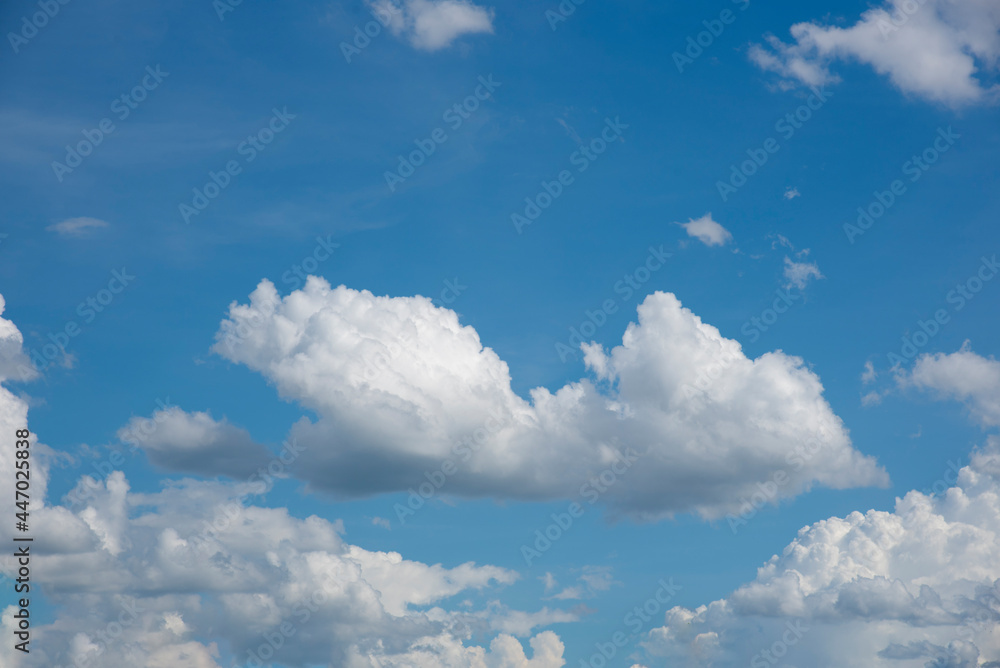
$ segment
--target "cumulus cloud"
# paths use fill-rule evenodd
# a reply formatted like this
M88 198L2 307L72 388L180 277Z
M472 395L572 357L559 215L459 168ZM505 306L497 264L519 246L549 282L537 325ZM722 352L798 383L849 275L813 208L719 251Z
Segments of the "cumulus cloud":
M904 372L897 376L897 381L902 385L932 391L943 397L956 399L965 402L973 417L985 427L1000 427L1000 362L993 358L985 358L972 351L970 342L966 341L956 353L923 354L917 360L909 374Z
M23 336L16 326L9 320L0 317L0 381L16 378L21 381L26 381L37 377L38 373L23 349ZM0 316L4 313L6 306L5 299L0 294Z
M536 611L514 610L492 601L478 609L465 605L460 612L442 607L451 596L488 592L513 582L518 574L501 567L465 563L450 567L407 560L399 553L367 550L344 542L342 524L317 517L297 518L284 509L252 505L259 488L254 483L181 480L148 494L135 494L122 471L112 471L100 481L84 475L67 496L84 500L73 508L49 503L46 497L50 464L59 455L32 436L32 593L40 589L54 608L51 621L34 620L31 653L22 654L9 641L0 645L0 665L32 668L72 665L112 668L222 668L224 652L230 652L241 665L256 658L258 665L276 663L296 668L322 664L368 668L411 665L463 668L558 668L564 665L562 641L550 630L530 637L531 659L515 635L528 637L542 626L579 619L574 612L546 608ZM162 444L192 441L202 448L235 438L233 428L201 414L169 414ZM28 405L0 385L0 430L9 435L28 427ZM0 607L0 630L9 640L18 626L15 605ZM15 448L0 448L0 476L14 480ZM0 559L1 575L16 578L16 560ZM493 639L488 649L468 644L474 632ZM6 321L0 319L0 340L16 339ZM12 523L0 525L0 538L10 544Z
M665 625L650 632L644 646L653 656L667 657L678 665L726 667L752 664L771 665L762 652L781 657L782 665L900 667L934 666L975 667L982 661L1000 659L1000 637L995 633L1000 613L1000 441L992 436L986 447L974 454L970 466L943 474L945 493L931 496L914 490L897 500L894 512L871 511L823 520L801 530L793 542L759 569L756 577L728 597L694 609L676 607L667 612Z
M797 23L790 28L793 41L788 44L771 35L767 47L756 45L750 51L751 59L762 68L778 73L785 82L816 86L837 82L838 78L828 67L837 59L858 61L870 66L904 92L956 107L996 97L996 87L983 82L987 76L996 72L1000 47L1000 5L993 0L920 0L891 0L881 6L865 11L856 23L848 27L829 26L816 23Z
M81 237L86 236L99 229L105 228L111 225L107 222L99 219L88 217L77 217L64 220L46 227L47 231L55 232L61 236L70 237Z
M886 476L873 460L853 450L846 430L822 396L822 383L799 359L776 351L752 360L743 355L739 342L727 339L680 304L673 294L653 293L638 308L638 323L630 324L620 346L607 351L595 344L583 344L584 360L593 375L557 389L535 388L527 401L512 391L509 368L492 349L483 346L475 329L460 324L455 313L422 297L378 297L310 277L305 287L282 298L266 279L251 295L249 305L233 304L217 335L216 352L263 374L285 400L295 400L318 416L316 422L304 416L291 428L291 437L306 446L293 471L315 487L348 497L403 490L437 479L444 494L527 499L580 498L589 483L614 464L629 483L604 488L600 496L616 512L649 519L686 511L712 518L734 509L777 469L787 469L790 477L780 496L796 495L816 484L838 488L886 483ZM804 443L819 438L827 443L815 456L789 466ZM622 473L618 454L632 451L643 461Z
M251 475L268 462L269 452L265 447L254 442L247 431L233 425L226 420L216 421L206 412L189 413L175 407L155 411L152 419L134 418L117 432L120 439L144 450L152 463L168 470L209 476L223 474L243 478ZM151 419L156 426L147 433L141 428Z
M784 260L784 267L783 274L786 281L785 287L788 288L794 287L800 290L804 290L811 279L820 279L824 278L817 264L812 262L797 262L786 256Z
M732 238L732 234L720 224L712 219L710 212L699 218L690 220L686 223L677 223L685 229L689 237L696 238L707 246L720 246L729 242Z
M380 16L394 35L402 36L416 48L429 51L434 51L447 47L464 34L493 33L493 10L476 5L466 0L402 0L401 4L393 0L376 0L369 3L376 15Z
M529 636L537 627L578 619L576 614L560 610L516 611L492 603L480 610L446 610L439 605L456 594L487 590L513 582L518 575L501 567L465 563L451 568L408 560L398 553L367 550L344 542L340 523L312 516L300 520L285 509L248 505L252 485L188 480L168 484L159 492L137 495L119 470L102 481L80 480L92 491L85 507L76 512L57 505L32 514L37 528L33 573L59 611L54 621L34 628L44 640L23 666L53 666L73 661L112 668L161 665L218 666L219 648L232 652L240 663L254 660L291 666L326 664L370 667L400 665L419 656L427 664L474 668L500 664L519 668L561 666L562 644L552 632L532 638L535 658L527 659L513 635ZM466 644L474 630L497 635L489 651ZM212 628L212 644L201 643L198 629ZM2 615L6 633L10 633L12 606ZM294 632L295 642L272 642L268 638L289 638ZM118 624L110 642L106 641L112 623Z

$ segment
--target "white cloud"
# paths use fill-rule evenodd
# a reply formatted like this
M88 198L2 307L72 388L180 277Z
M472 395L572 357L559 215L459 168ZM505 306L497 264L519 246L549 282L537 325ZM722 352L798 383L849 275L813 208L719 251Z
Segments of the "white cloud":
M281 299L270 281L262 281L246 305L233 304L217 335L216 352L263 374L286 400L294 400L320 417L316 422L304 417L292 427L291 436L306 447L293 472L317 488L349 496L419 487L433 472L444 494L529 499L581 497L585 482L611 467L617 450L633 449L643 462L625 471L629 484L613 485L600 497L617 513L652 519L678 512L695 512L710 518L735 509L778 469L786 469L803 443L820 438L828 443L813 458L797 464L780 496L793 496L817 484L838 488L886 483L886 474L872 460L852 449L846 430L822 396L822 384L800 359L774 351L754 360L745 358L738 342L727 339L688 310L671 294L655 293L638 306L639 323L629 325L621 345L608 352L597 345L583 345L585 364L610 389L600 390L588 377L551 392L543 387L530 391L530 402L513 393L508 366L451 310L435 307L429 299L377 297L311 277L304 288ZM455 466L443 475L444 461Z
M478 6L466 0L404 0L399 4L393 0L376 0L369 3L374 11L385 20L390 31L397 36L402 36L418 49L433 51L447 47L459 37L466 34L493 33L493 10Z
M607 591L616 582L613 577L611 567L599 566L585 566L580 569L581 573L578 578L579 584L568 587L549 597L555 600L573 600L596 597L600 592ZM547 591L550 589L546 581ZM552 585L556 584L553 579Z
M691 219L686 223L679 223L685 230L690 237L696 238L707 246L720 246L729 242L732 238L732 234L720 224L712 219L710 212L697 219Z
M973 668L982 660L1000 660L1000 636L995 632L1000 610L1000 440L994 436L983 450L974 454L971 465L959 471L956 485L937 497L912 491L896 502L895 512L870 511L821 521L800 530L797 538L758 570L757 577L726 598L695 609L676 607L666 613L666 625L650 632L645 645L649 652L677 665L727 667L751 664L770 665L761 653L779 644L782 665L811 666L867 666L878 668L941 665ZM953 470L942 476L949 485L957 480Z
M801 194L797 188L789 187L783 195L785 199L790 200L795 198L801 196Z
M769 48L754 46L750 53L752 60L764 69L776 72L787 81L818 87L839 80L829 69L830 62L839 59L861 61L887 77L903 92L954 106L978 102L995 96L995 87L988 90L979 74L996 71L1000 49L1000 5L994 0L920 0L891 0L882 6L865 11L858 22L848 27L826 26L815 23L798 23L791 27L792 43L786 44L773 37L769 38Z
M342 524L317 517L296 518L285 508L265 508L248 503L259 490L252 482L168 481L158 493L135 494L121 471L113 471L100 481L84 475L70 494L85 500L77 510L46 502L48 471L61 456L32 437L32 579L54 606L52 621L35 620L30 655L15 651L12 641L0 644L0 666L43 668L60 665L99 665L105 668L221 668L221 648L233 652L241 664L276 647L260 664L275 662L294 667L323 664L370 668L407 665L410 658L420 656L424 666L535 668L563 667L563 644L550 630L531 637L532 659L510 633L527 636L540 626L579 619L575 613L547 608L528 613L492 603L480 609L457 611L440 608L450 597L513 583L518 574L501 567L468 563L447 567L406 560L399 553L370 551L344 542ZM203 447L206 433L232 437L232 427L195 413L170 415L174 437L163 442L191 442ZM10 435L28 426L28 405L0 386L0 431ZM16 608L7 601L0 610L0 630L9 640L17 627ZM15 447L0 449L0 476L14 480ZM474 631L496 635L489 649L466 645ZM18 339L17 328L0 318L0 340ZM0 574L15 578L16 560L0 560ZM12 522L0 525L0 540L11 541Z
M343 542L341 525L318 517L296 518L285 509L249 505L243 500L252 496L252 485L186 480L168 484L157 493L136 494L119 470L102 481L80 481L94 490L87 505L75 514L64 507L50 507L34 512L38 553L33 553L33 574L58 606L54 622L36 625L34 632L45 639L24 666L62 665L67 655L86 664L117 668L145 665L217 666L220 646L234 653L242 664L257 656L288 666L325 665L390 666L400 657L425 656L428 664L481 668L481 656L503 656L510 666L561 666L562 645L553 633L534 637L535 664L516 651L521 644L509 634L528 636L536 627L579 619L575 613L545 608L529 613L492 603L479 610L453 611L438 606L452 596L512 583L518 575L501 567L466 563L451 568L406 560L399 553L371 551ZM473 631L507 633L495 639L491 652L464 645ZM100 636L117 620L124 629L106 647ZM199 642L197 630L211 628L212 645ZM12 606L3 611L4 633L10 634ZM278 644L272 659L259 648Z
M120 439L144 450L152 463L169 470L210 476L220 474L243 478L251 475L269 461L269 450L254 442L245 430L230 424L227 420L216 421L206 412L188 413L176 407L156 411L149 419L133 418L117 432ZM150 421L156 426L146 434L142 427Z
M64 220L46 227L46 231L52 231L57 233L61 236L72 237L80 237L88 235L99 229L109 227L109 223L103 220L87 217L78 217Z
M985 426L1000 427L1000 360L980 356L971 350L970 342L966 341L958 352L949 354L939 353L931 355L923 354L917 360L909 374L902 373L896 377L900 385L935 391L941 396L964 401L975 419Z
M861 376L861 380L864 385L869 385L877 379L877 373L872 362L869 360L865 362L863 374Z
M39 374L23 349L23 336L16 326L10 321L0 316L0 382L14 378L21 381L28 381L37 377ZM5 299L0 294L0 315L4 313L6 306Z
M791 260L787 255L784 259L784 269L783 274L786 281L785 287L788 288L794 287L802 291L811 279L820 279L824 278L816 263L806 262L798 262Z

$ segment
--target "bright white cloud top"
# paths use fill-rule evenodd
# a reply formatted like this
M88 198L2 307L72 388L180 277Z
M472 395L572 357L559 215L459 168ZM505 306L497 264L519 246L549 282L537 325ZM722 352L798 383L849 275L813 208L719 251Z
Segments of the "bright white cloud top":
M679 223L685 230L689 236L697 239L708 246L720 246L729 242L732 238L732 234L712 218L711 213L708 213L700 218L690 220L686 223Z
M394 35L403 37L417 49L433 51L447 47L462 35L493 32L493 11L464 0L376 0L370 4L374 12L386 22L388 28Z
M991 436L987 446L974 454L968 467L943 472L941 489L958 481L943 494L932 496L913 490L896 503L895 512L872 511L821 521L802 529L795 540L758 570L758 576L726 598L695 609L677 607L667 612L666 625L650 632L645 646L669 665L728 667L784 665L827 667L865 665L873 668L939 666L959 668L997 665L978 661L1000 654L1000 640L996 623L1000 616L1000 439Z
M839 80L829 69L831 62L838 59L861 61L886 76L903 92L953 106L960 106L996 98L997 88L984 85L979 76L980 72L996 72L1000 50L1000 5L993 0L891 0L884 5L865 11L856 23L848 27L828 26L815 23L798 23L791 27L792 43L788 44L775 37L769 39L769 48L755 46L750 53L752 59L764 69L776 72L788 81L817 87Z
M817 484L835 488L887 484L887 476L872 460L853 449L847 431L824 398L821 380L797 358L777 351L749 360L736 343L683 307L673 294L653 293L638 308L638 323L630 324L620 345L607 352L596 344L584 344L585 362L596 378L584 378L552 392L536 387L527 401L512 392L508 365L449 309L436 307L425 297L378 297L311 277L304 288L281 298L270 281L262 281L245 305L233 304L218 333L214 351L263 374L285 399L293 400L320 416L316 422L304 417L293 426L290 437L306 446L293 471L313 486L345 497L406 490L431 481L444 494L526 499L580 498L582 485L611 467L620 453L635 452L643 463L627 471L628 485L611 485L600 497L614 513L650 520L682 512L713 518L736 510L779 470L788 475L772 501L798 494Z

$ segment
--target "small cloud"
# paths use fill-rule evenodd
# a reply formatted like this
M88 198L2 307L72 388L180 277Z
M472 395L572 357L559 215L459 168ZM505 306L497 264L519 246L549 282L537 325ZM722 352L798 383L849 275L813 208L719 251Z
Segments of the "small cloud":
M558 584L555 578L552 573L547 572L542 576L538 578L544 583L546 593L550 592L558 586Z
M384 518L378 517L372 517L372 523L373 525L382 527L388 530L391 530L391 525L389 520Z
M64 220L60 222L47 226L45 230L55 232L61 236L68 237L82 237L87 235L98 229L109 227L109 223L99 219L87 217L78 217Z
M549 598L557 600L575 600L595 597L598 592L607 591L614 584L620 584L613 579L611 567L584 566L578 580L581 584L565 588ZM551 578L552 588L549 587L550 581L546 580L546 592L555 588L555 580L550 573L546 573L546 578Z
M785 260L784 276L787 282L785 288L795 287L800 290L804 289L811 279L820 279L824 278L819 269L817 264L806 262L795 262L786 255Z
M872 391L862 396L861 399L862 406L867 407L881 404L882 399L882 395L876 391Z
M911 439L917 439L921 437L922 435L922 425L918 425L917 430L915 433L909 435L910 440Z
M721 225L712 219L710 212L698 219L692 219L685 223L676 223L682 226L690 237L696 238L707 246L720 246L725 244L732 239L732 234Z
M771 248L773 250L780 246L788 248L794 251L794 246L787 237L780 234L775 234L773 235L768 235L773 239Z
M461 35L477 33L493 33L493 11L473 4L466 0L404 0L400 5L392 0L376 0L369 3L376 16L380 17L394 35L404 37L417 49L433 51L447 47Z
M561 118L556 118L557 122L565 129L567 133L577 144L582 145L583 142L576 130L563 119Z
M802 195L797 188L787 188L783 196L786 200L791 200Z
M865 385L871 384L877 377L877 373L874 368L873 364L870 360L865 363L863 372L861 376L862 383Z

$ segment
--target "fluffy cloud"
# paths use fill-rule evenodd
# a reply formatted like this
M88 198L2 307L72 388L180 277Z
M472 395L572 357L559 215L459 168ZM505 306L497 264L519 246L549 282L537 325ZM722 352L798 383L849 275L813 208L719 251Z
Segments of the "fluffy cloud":
M696 238L707 246L720 246L729 242L732 238L732 234L720 224L712 219L711 213L707 213L703 217L696 219L692 219L685 223L677 223L685 229L689 237Z
M31 595L37 602L40 588L56 610L52 622L34 621L30 655L17 652L10 641L0 644L0 665L21 668L100 665L104 668L221 668L227 651L241 664L257 658L257 665L279 662L291 667L324 664L362 668L413 665L465 668L561 668L563 645L551 631L531 637L532 659L513 635L528 636L541 626L578 620L576 613L545 608L534 612L515 611L492 601L480 609L463 606L461 613L439 607L451 596L481 592L513 582L517 574L504 568L466 563L451 568L406 560L399 553L370 551L344 542L340 523L312 516L300 520L285 509L253 505L261 491L258 484L184 480L149 494L135 494L121 471L112 471L101 481L84 475L68 496L83 500L73 509L46 500L49 467L60 456L31 437L32 549ZM242 433L205 415L169 411L154 433L161 445L193 442L198 449L218 449L217 443L243 440ZM7 435L28 427L28 405L0 386L0 430ZM0 339L12 355L21 355L17 327L0 318ZM0 630L9 641L18 625L13 604L0 608ZM14 479L14 447L0 449L0 476ZM489 649L465 645L473 633L493 638ZM16 562L9 557L0 561L1 575L15 578ZM11 523L2 524L0 539L10 542Z
M665 626L651 631L644 646L654 656L667 657L678 665L723 667L752 665L857 666L907 668L921 666L974 667L987 660L1000 661L1000 512L1000 439L992 437L985 448L973 454L972 463L958 472L956 485L937 497L913 491L897 501L894 512L870 511L821 521L802 529L795 540L758 570L757 577L726 598L695 609L676 607L667 613ZM942 479L954 484L956 477L950 470Z
M23 336L16 326L10 321L4 318L0 317L0 382L16 376L18 380L25 381L35 378L39 375L23 349ZM4 313L6 306L4 298L0 294L0 316Z
M995 95L996 88L986 88L979 73L996 69L1000 52L1000 5L993 0L890 0L886 5L865 11L854 25L847 27L825 26L814 23L801 23L791 26L792 44L787 44L774 37L769 38L769 48L755 46L750 53L752 59L762 68L776 72L789 81L816 87L837 81L837 77L828 70L829 64L836 59L857 60L886 75L901 91L954 106L978 102Z
M920 355L909 374L903 373L896 377L901 385L934 391L943 397L957 399L965 402L974 418L984 426L1000 427L1000 361L980 356L972 351L970 344L967 340L959 351L949 354L940 353Z
M493 11L476 5L466 0L402 0L402 5L393 0L376 0L370 3L373 11L385 21L392 34L405 37L415 48L431 51L445 48L463 34L493 33Z
M241 663L256 659L291 666L317 665L388 666L417 655L427 657L424 665L434 665L434 651L442 652L445 666L561 667L562 645L551 632L534 638L535 658L528 660L511 634L528 636L536 627L578 619L575 614L547 609L528 614L492 604L480 611L451 612L435 605L450 597L513 582L517 574L502 568L468 563L450 568L407 560L395 552L374 552L343 542L341 525L315 516L299 520L286 510L246 504L252 485L181 481L152 494L135 494L120 470L101 481L80 481L92 490L86 507L75 513L59 505L32 514L37 527L33 575L60 611L54 622L34 628L39 643L23 666L56 666L74 662L115 668L139 665L221 666L220 651L231 651ZM464 645L474 631L497 635L490 651ZM196 629L210 629L212 644L201 643ZM3 611L8 635L13 607Z
M543 387L530 391L530 402L512 392L508 366L448 309L435 307L429 299L377 297L310 277L305 287L281 299L270 282L262 281L246 305L233 304L217 335L216 352L263 374L285 399L296 401L319 416L316 422L304 417L291 429L291 437L307 447L293 470L313 486L347 496L408 489L432 481L447 494L531 499L575 498L598 491L614 511L648 519L685 511L711 518L735 509L777 470L785 470L789 479L774 499L798 494L816 483L837 488L886 483L886 476L873 460L854 451L845 428L823 398L821 381L796 358L777 351L750 361L738 345L685 309L672 294L651 294L638 308L638 323L629 325L621 345L607 352L595 344L583 344L585 362L596 378L570 383L553 393ZM622 472L619 452L634 452L643 462ZM617 486L587 481L611 478L612 467L629 482ZM801 457L804 444L819 441L824 445Z
M269 451L253 441L248 433L225 420L216 421L206 412L188 413L176 407L155 411L151 419L156 427L146 434L142 428L149 420L135 417L117 433L120 439L144 450L152 463L169 470L206 475L225 474L241 478L250 476L268 461Z

